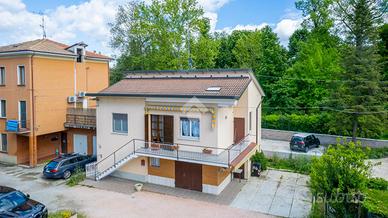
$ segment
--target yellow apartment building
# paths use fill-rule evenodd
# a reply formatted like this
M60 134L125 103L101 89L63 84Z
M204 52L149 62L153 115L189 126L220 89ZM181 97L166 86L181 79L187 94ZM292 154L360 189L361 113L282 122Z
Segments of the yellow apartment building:
M39 39L0 47L0 162L16 164L27 164L34 167L39 162L51 158L60 153L76 152L90 154L94 154L96 149L95 100L84 95L88 92L98 92L108 86L109 80L109 57L95 52L86 51L87 44L81 42L70 46L47 39Z

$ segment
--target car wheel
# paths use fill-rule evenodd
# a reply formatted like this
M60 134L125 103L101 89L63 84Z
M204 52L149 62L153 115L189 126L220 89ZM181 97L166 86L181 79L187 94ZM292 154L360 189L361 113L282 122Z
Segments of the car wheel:
M66 170L64 173L64 174L63 178L66 179L70 178L72 173L70 172L72 171Z
M304 152L307 153L308 151L308 147L306 145L304 148Z

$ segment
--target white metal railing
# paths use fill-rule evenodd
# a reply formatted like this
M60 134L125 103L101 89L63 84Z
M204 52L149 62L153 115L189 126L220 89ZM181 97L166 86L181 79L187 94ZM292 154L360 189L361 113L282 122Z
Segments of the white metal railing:
M251 135L247 135L239 142L230 146L229 148L220 148L208 146L200 146L184 144L176 144L178 143L170 144L150 142L139 139L133 139L128 142L101 160L91 163L86 166L86 176L96 178L100 175L109 170L112 170L112 167L116 167L129 159L128 157L132 155L140 155L154 157L167 158L184 161L198 163L206 163L210 165L225 167L229 167L234 160L247 148L251 141L250 139Z

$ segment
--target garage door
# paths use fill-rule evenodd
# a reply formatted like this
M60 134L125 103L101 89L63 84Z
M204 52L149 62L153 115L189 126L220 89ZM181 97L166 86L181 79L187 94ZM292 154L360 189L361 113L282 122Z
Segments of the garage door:
M199 191L202 191L202 166L203 165L184 162L176 161L175 164L175 186L181 188Z
M88 148L87 143L87 135L75 134L74 135L74 152L76 153L83 154L87 155L88 153L87 152Z

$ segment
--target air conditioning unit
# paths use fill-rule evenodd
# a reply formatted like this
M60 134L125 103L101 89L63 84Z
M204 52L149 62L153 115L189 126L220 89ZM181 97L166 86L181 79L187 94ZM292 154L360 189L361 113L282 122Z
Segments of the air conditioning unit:
M82 98L86 96L86 92L81 91L78 93L78 97L81 97Z
M75 103L77 99L77 96L69 96L67 99L68 103Z

